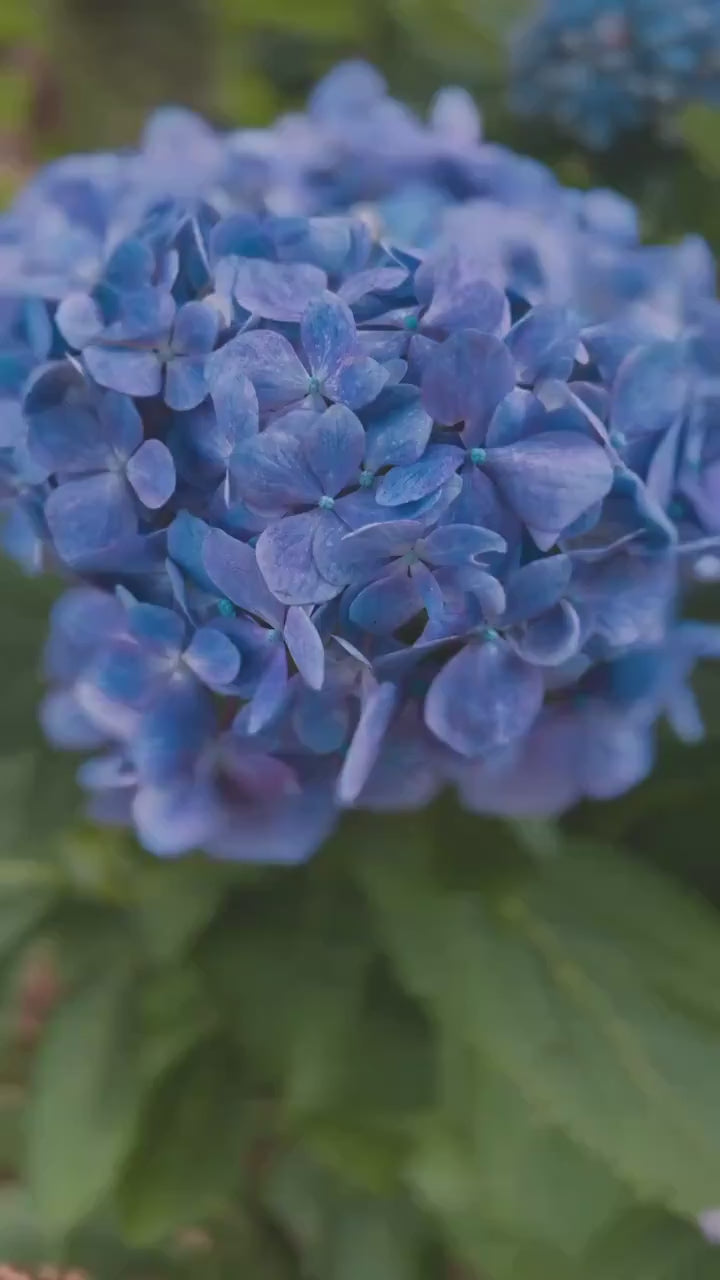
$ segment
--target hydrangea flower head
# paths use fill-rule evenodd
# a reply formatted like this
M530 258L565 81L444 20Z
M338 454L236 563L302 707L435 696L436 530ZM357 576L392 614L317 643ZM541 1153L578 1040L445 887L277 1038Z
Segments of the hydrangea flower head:
M529 115L547 115L590 147L606 148L621 132L655 125L692 99L717 100L720 89L720 7L715 0L690 0L685 4L672 0L545 0L537 16L519 32L514 46L513 98L518 110Z
M70 584L51 615L42 724L57 746L97 753L79 769L96 820L132 824L147 848L162 856L202 847L218 856L295 862L316 850L345 807L417 808L450 781L471 808L514 813L555 812L582 797L616 795L650 770L659 716L692 741L702 729L689 684L694 662L720 651L717 632L679 618L684 584L693 573L712 577L718 539L717 330L710 255L699 241L668 250L639 246L634 210L614 193L565 191L542 167L482 142L479 118L461 90L440 95L427 124L391 99L373 69L351 63L335 70L314 94L308 111L269 128L221 136L186 112L159 112L136 152L61 161L39 175L0 225L0 253L8 268L1 305L0 492L4 546L29 570L62 573Z

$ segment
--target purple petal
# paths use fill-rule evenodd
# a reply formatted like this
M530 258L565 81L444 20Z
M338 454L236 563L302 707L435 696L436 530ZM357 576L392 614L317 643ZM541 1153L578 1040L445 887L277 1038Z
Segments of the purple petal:
M148 397L159 394L162 384L161 365L155 353L108 346L87 346L83 353L85 364L89 372L99 385L133 396Z
M567 591L572 575L572 561L567 555L556 555L530 562L511 575L506 586L506 609L504 621L508 625L534 618L554 606Z
M327 292L309 304L303 314L300 329L302 344L313 374L321 383L353 354L356 341L356 330L355 321L348 305L333 294Z
M258 259L242 259L238 262L235 281L235 298L240 305L252 314L267 319L282 321L299 321L310 302L318 298L327 288L327 278L325 272L314 266L302 264L280 264Z
M212 351L218 336L219 324L218 312L198 300L183 305L177 312L172 333L172 348L175 353L183 355L205 355Z
M349 617L361 630L378 635L388 635L415 617L425 606L417 581L402 568L378 579L359 592L350 605Z
M406 465L417 461L422 455L429 441L432 428L432 419L423 407L419 392L413 387L404 385L385 389L363 415L366 437L365 464L368 469L374 472L387 465Z
M281 626L284 612L269 590L262 576L255 550L219 529L211 529L205 538L202 550L203 565L207 573L220 592L240 608L266 621L274 627Z
M274 412L300 400L309 393L309 376L287 339L271 330L261 330L238 335L209 358L206 367L206 378L210 388L222 378L244 374L253 384L261 412Z
M272 512L299 505L316 503L322 494L322 487L306 464L307 450L299 438L277 428L254 437L239 445L232 459L232 473L240 496L257 510Z
M365 699L354 735L349 746L337 783L337 796L342 805L352 805L358 798L373 768L394 712L397 699L397 687L390 683L383 683L376 686Z
M137 520L135 507L123 478L116 474L104 474L66 482L50 493L45 505L45 516L59 556L70 563L78 563L87 557L137 533Z
M417 563L410 568L410 576L421 599L426 612L431 619L437 619L445 615L445 603L443 591L433 572L423 563Z
M505 539L493 531L477 526L457 523L437 528L424 538L418 550L423 559L437 566L447 566L465 563L473 560L476 556L490 552L503 552L507 546Z
M488 754L517 740L526 734L542 707L544 689L542 676L538 669L523 662L503 643L468 644L446 663L431 685L425 703L425 722L437 737L462 755L470 757Z
M514 644L517 651L527 662L545 666L558 666L576 654L579 647L581 635L580 621L574 608L564 599L537 618L526 625L520 636L514 637Z
M152 510L159 509L169 500L175 490L176 478L174 462L169 450L163 442L157 439L149 439L143 443L127 464L126 472L129 481L143 505Z
M203 682L213 687L231 684L235 679L239 671L241 663L240 653L229 637L215 627L205 626L196 630L190 644L183 654L183 660Z
M113 463L114 453L111 444L101 429L96 414L80 406L63 405L29 416L28 447L34 460L52 472L63 474L104 470Z
M349 724L348 700L344 695L326 686L319 694L303 686L294 705L292 722L295 733L302 744L317 755L330 754L339 750L347 739Z
M258 564L267 585L275 597L284 604L319 604L334 598L341 588L327 581L319 572L313 554L314 538L320 519L324 513L316 511L288 517L271 523L260 536L256 550Z
M323 413L304 435L302 441L303 450L308 467L317 479L323 494L333 497L357 478L363 460L365 445L365 436L361 423L352 411L343 405L334 405Z
M166 367L164 399L167 405L177 411L188 411L200 405L207 394L207 385L205 375L206 356L202 355L179 355L170 360Z
M323 384L323 392L329 399L343 403L352 409L358 409L374 401L388 381L389 375L387 369L369 357L358 357L349 360L335 372L326 378Z
M303 679L310 688L317 690L321 689L324 683L325 659L323 644L315 626L305 610L297 606L292 606L288 610L285 622L284 636L289 652Z
M480 431L487 426L497 405L515 387L515 368L512 358L505 345L496 338L470 330L456 332L445 342L431 353L426 364L422 380L423 401L426 409L437 422L449 426L462 422L475 425Z
M498 485L509 504L527 525L542 532L558 534L609 492L613 481L613 468L604 450L588 438L573 432L549 432L503 448L488 451L486 469Z
M407 466L395 467L380 479L376 492L376 501L381 506L397 506L423 498L439 489L462 465L466 454L462 449L449 445L430 445L420 460Z

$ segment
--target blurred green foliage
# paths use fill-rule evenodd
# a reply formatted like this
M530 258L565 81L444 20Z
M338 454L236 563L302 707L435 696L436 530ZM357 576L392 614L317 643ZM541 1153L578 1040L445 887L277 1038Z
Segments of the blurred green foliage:
M447 799L421 819L350 820L311 866L294 871L148 858L124 834L100 832L81 822L72 756L49 752L37 730L40 648L54 588L1 566L0 654L0 1260L35 1267L47 1260L85 1268L98 1280L517 1280L709 1280L720 1275L720 1252L705 1243L694 1222L698 1211L720 1204L720 1116L716 1100L720 1058L719 676L702 674L710 739L697 749L665 744L653 779L617 803L580 807L557 829L470 819ZM395 91L422 106L440 84L460 80L483 101L490 135L550 162L567 183L617 185L640 202L648 235L662 238L698 229L719 248L720 113L697 107L684 116L673 142L638 139L605 157L592 156L541 127L510 120L505 113L503 43L521 0L266 0L262 6L234 0L3 0L0 10L2 174L6 187L41 158L64 149L118 144L132 137L153 104L182 101L220 122L260 123L301 101L314 79L340 57L360 52L385 69ZM48 975L41 1009L28 1033L28 1009Z

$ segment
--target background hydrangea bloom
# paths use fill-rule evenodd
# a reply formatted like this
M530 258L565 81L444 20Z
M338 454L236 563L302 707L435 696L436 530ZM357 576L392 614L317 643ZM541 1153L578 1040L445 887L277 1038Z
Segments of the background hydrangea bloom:
M592 147L605 148L621 131L654 125L691 99L717 100L720 92L720 8L715 0L693 0L685 4L670 0L546 0L536 17L519 33L514 44L513 100L522 113L548 116Z
M684 584L718 539L715 338L718 322L711 255L697 239L673 249L641 246L633 207L609 191L567 191L541 166L482 141L479 117L461 90L439 95L427 124L390 98L374 70L353 62L337 68L315 91L306 114L287 117L268 130L219 135L187 112L159 112L137 152L62 161L37 177L0 226L0 254L8 266L2 310L3 380L0 402L0 487L6 548L31 570L62 570L76 579L51 617L43 725L58 746L100 750L79 772L96 819L133 824L148 849L167 856L201 845L220 856L296 861L316 849L344 806L416 808L452 781L470 808L516 813L556 812L584 796L617 795L649 772L661 715L692 740L702 731L688 685L695 661L720 649L716 631L678 621Z

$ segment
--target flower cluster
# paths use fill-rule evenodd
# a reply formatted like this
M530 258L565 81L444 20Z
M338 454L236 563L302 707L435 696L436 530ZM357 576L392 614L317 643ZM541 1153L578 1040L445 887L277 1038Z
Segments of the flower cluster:
M514 46L513 93L515 106L524 114L549 116L591 148L606 148L620 132L656 125L691 100L717 101L720 94L720 5L717 0L608 0L546 0L539 15L519 32Z
M132 824L150 851L172 855L200 846L220 856L293 861L315 850L344 807L419 808L451 781L471 808L512 813L553 813L583 796L616 795L647 774L661 714L691 739L702 730L688 682L695 660L720 651L714 628L677 621L681 581L694 573L714 577L720 524L719 343L712 260L698 240L669 248L639 246L634 209L614 193L565 191L543 167L483 141L473 106L459 89L438 95L428 125L391 99L371 68L347 63L318 86L306 115L284 118L271 129L220 136L184 111L159 112L136 152L65 159L41 172L0 225L1 307L0 495L4 545L29 571L60 570L72 581L54 609L45 663L51 688L41 711L46 734L61 747L99 752L79 769L97 820Z

